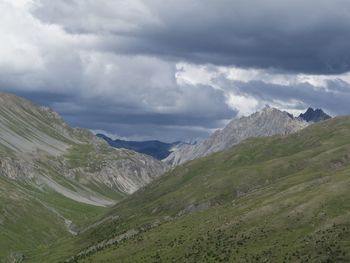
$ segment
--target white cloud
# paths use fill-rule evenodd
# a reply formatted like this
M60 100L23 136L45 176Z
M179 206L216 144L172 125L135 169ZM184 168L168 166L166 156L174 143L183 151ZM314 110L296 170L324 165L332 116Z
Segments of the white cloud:
M63 85L72 80L67 80L77 71L72 69L71 74L67 75L69 67L75 69L81 65L79 52L93 45L95 38L91 36L77 35L73 35L69 34L58 25L44 23L32 15L31 11L35 6L34 1L0 1L0 8L2 14L0 17L0 34L2 38L0 42L0 73L2 77L1 82L17 89L28 90L43 90L48 91L57 89L59 81L63 84L59 86L62 90L71 88L71 86Z
M316 87L323 88L327 88L329 80L336 80L340 79L344 81L350 82L350 74L346 73L338 75L320 75L304 74L280 73L273 71L269 70L255 69L245 69L233 67L220 67L220 71L230 80L246 82L253 81L262 81L268 83L279 85L286 85L290 86L294 85L305 84L306 83Z
M255 98L246 96L242 96L234 94L229 92L227 95L227 102L229 106L238 111L238 116L246 116L251 114L260 109L262 106Z
M34 2L32 1L34 0L2 0L3 2L4 3L12 6L18 9L22 9L27 10L33 7Z
M177 64L177 69L178 71L176 77L179 84L188 83L195 85L199 84L216 86L218 84L214 80L219 77L226 77L228 80L244 82L257 81L279 85L289 85L289 86L302 84L306 83L319 88L327 88L329 80L341 80L350 83L350 73L346 73L335 75L296 74L284 72L284 73L277 72L273 70L253 69L247 69L230 66L199 65L181 62Z
M0 17L0 35L4 37L3 41L0 42L0 68L1 72L7 74L12 72L17 73L41 69L43 68L44 63L40 55L41 50L36 44L37 40L34 38L38 37L38 34L41 30L37 28L42 26L36 22L28 12L29 6L28 1L13 1L15 2L6 1L4 2L0 2L0 10L2 10L2 14ZM32 35L33 33L37 36Z
M197 85L201 84L204 85L210 85L219 88L212 80L218 77L220 73L215 67L207 65L200 65L190 64L185 62L181 62L176 64L176 69L177 71L175 76L176 80L179 85L186 85L184 84Z

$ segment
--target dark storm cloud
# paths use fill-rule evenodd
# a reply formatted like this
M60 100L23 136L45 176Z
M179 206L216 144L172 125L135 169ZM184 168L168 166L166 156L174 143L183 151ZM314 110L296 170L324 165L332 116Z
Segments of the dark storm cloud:
M178 99L182 104L169 113L157 112L153 109L141 104L133 103L132 98L125 96L123 102L123 95L116 90L113 95L119 97L117 101L107 97L109 96L84 97L79 94L62 94L58 92L32 91L16 91L17 95L24 97L40 105L48 106L59 112L66 122L75 127L82 127L94 130L102 130L120 137L139 140L143 140L158 139L169 142L181 140L195 140L205 137L210 133L212 129L223 126L226 120L230 119L236 116L237 112L228 107L225 101L224 93L209 86L199 86L197 87L185 86L185 90L181 92L177 98L173 97L174 102ZM135 97L144 96L143 94L134 94ZM149 96L154 97L151 93ZM159 101L158 105L162 105ZM11 89L5 91L11 91Z
M186 114L162 114L150 113L129 114L107 113L104 111L99 112L95 110L85 110L81 111L79 117L72 113L65 114L67 119L73 119L74 117L74 122L79 122L82 124L87 123L91 123L90 126L94 123L105 124L111 122L122 124L133 125L146 125L146 124L162 126L186 126L201 127L210 129L218 127L222 124L221 120L225 120L222 115L220 115L213 117L202 115L193 116ZM235 115L233 111L228 111L226 115L226 119L232 119ZM98 129L96 125L91 128Z
M223 102L224 98L220 98L220 92L215 92L210 94L211 97L217 96L217 101L207 99L207 104L202 106L202 109L196 108L176 112L164 113L157 113L144 109L134 107L131 105L125 105L115 104L106 100L104 102L93 100L85 100L78 102L79 106L77 111L71 110L72 106L65 109L69 104L77 104L77 99L64 101L62 108L60 103L56 103L49 105L59 111L67 122L78 127L84 127L95 130L103 130L110 133L114 133L122 137L138 139L160 139L166 141L174 141L188 139L195 139L202 138L208 135L212 129L223 126L225 121L236 116L237 113L231 109ZM194 97L192 100L194 105L197 103L205 103L205 100L197 99Z
M119 115L113 115L108 118L107 119L103 113L103 119L100 119L101 115L96 114L92 115L85 113L78 116L73 114L65 116L65 120L79 127L85 127L88 123L88 128L94 130L104 133L114 134L115 137L124 138L131 140L153 140L155 139L168 142L195 140L201 139L207 137L212 131L211 129L224 126L226 122L217 120L207 119L199 117L197 118L185 116L167 115L151 116L147 115L141 116Z
M255 0L220 0L216 1L208 0L192 0L164 1L159 0L137 1L130 1L130 8L125 8L125 1L87 1L83 3L77 0L69 0L56 2L45 0L42 8L37 10L36 15L47 22L61 23L69 32L99 34L105 36L99 47L118 53L129 54L144 54L164 57L168 59L183 60L195 63L212 63L218 65L234 65L240 67L248 67L281 70L308 73L336 74L350 71L350 54L347 47L350 42L350 2L346 0L315 0L305 1L297 0L291 1L269 0L265 1ZM123 10L123 16L119 10Z

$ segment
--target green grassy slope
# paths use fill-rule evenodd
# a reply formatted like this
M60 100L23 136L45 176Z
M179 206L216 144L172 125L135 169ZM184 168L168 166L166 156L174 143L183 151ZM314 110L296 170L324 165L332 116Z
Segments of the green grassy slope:
M350 262L350 118L342 117L311 126L295 134L285 137L278 136L258 139L250 139L227 151L219 153L191 162L168 173L158 180L115 206L105 217L103 223L89 229L73 239L67 239L54 245L45 252L46 262L57 262L69 258L68 255L75 255L69 262ZM29 261L35 262L42 257L39 250L32 253Z
M63 237L68 237L72 235L68 231L77 231L98 218L107 208L88 205L76 202L48 189L41 191L27 183L23 183L10 180L4 177L0 177L0 257L5 263L12 255L25 256L30 251ZM71 226L67 220L75 222Z
M86 204L68 198L39 181L40 178L32 180L28 179L14 180L0 175L0 262L11 262L13 255L20 258L25 257L31 251L37 249L45 249L46 245L51 243L61 238L67 238L80 231L103 215L110 208L99 206ZM35 161L35 166L40 168L35 172L37 176L42 176L51 180L67 191L74 193L79 197L89 196L98 197L104 200L111 200L117 202L124 198L125 194L114 190L101 183L99 183L90 178L93 174L88 175L85 171L96 170L97 168L91 165L85 154L74 157L74 161L72 164L70 157L76 154L76 148L85 148L86 145L77 145L67 152L67 157L43 157ZM75 169L80 168L82 171L73 178L63 176L62 161L67 162L66 166L70 169ZM103 159L102 155L98 155L98 157ZM89 152L89 156L95 156ZM77 166L76 163L83 164ZM92 163L95 164L95 159Z

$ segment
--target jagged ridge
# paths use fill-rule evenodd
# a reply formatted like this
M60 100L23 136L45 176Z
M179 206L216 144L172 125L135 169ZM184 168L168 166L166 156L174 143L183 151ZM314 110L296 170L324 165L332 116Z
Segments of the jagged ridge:
M318 109L314 110L315 109L311 108L312 107L308 108L306 112L299 115L299 117L308 122L317 122L326 120L331 118L331 116L330 116L323 111L322 109Z

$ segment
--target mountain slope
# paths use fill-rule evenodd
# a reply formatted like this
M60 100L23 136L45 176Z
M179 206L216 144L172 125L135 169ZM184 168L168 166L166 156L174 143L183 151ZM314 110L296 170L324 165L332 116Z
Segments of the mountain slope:
M164 161L173 166L179 165L184 163L187 161L206 156L211 153L221 151L229 148L245 139L252 137L261 137L279 134L286 135L297 131L307 126L306 122L298 118L295 118L289 114L267 106L261 112L257 112L247 117L243 117L239 119L232 120L224 129L216 131L207 139L195 145L181 145L174 150Z
M10 94L0 93L0 129L1 133L0 142L0 154L4 155L11 153L34 153L37 151L42 151L52 155L58 155L63 153L68 148L70 144L79 142L74 138L73 131L60 119L56 113L44 107L36 107L28 101Z
M158 141L127 141L118 139L114 140L113 140L107 136L102 134L97 134L96 136L101 138L105 140L110 146L117 148L122 148L131 150L151 156L159 160L161 160L167 157L171 153L171 149L176 145L180 143L166 143Z
M342 117L315 124L291 135L249 139L225 151L192 161L169 172L143 189L118 204L102 219L73 239L67 239L44 249L47 262L57 262L66 258L68 262L350 262L350 205L350 117ZM35 262L43 256L41 250L29 254L29 260Z
M39 173L43 175L43 171L38 172L37 168L45 170L45 174L50 174L49 167L44 167L43 162L50 163L50 169L54 168L61 170L61 174L67 178L77 178L84 172L85 180L89 178L96 183L101 184L120 192L131 193L148 183L155 177L164 171L165 166L154 159L131 151L114 149L85 129L72 129L54 112L47 108L37 106L21 98L8 94L0 93L0 153L3 157L0 164L2 175L12 178L20 177L24 179L40 179Z
M0 260L6 257L19 256L26 250L47 242L76 233L81 228L105 212L106 206L110 206L123 199L127 195L146 185L165 171L166 167L163 163L150 157L131 151L113 148L87 130L70 128L56 113L47 108L37 106L26 100L10 94L0 93L0 242Z

